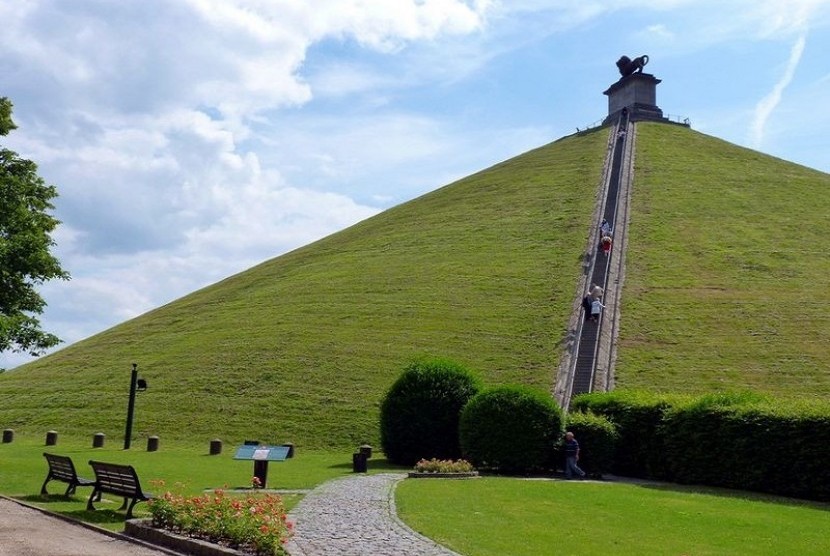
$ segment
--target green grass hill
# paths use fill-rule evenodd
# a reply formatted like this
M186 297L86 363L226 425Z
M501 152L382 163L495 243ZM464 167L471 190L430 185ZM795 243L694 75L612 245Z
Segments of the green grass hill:
M679 127L655 124L639 124L625 286L622 303L617 386L696 392L742 388L782 395L830 396L830 259L823 240L828 230L824 220L830 211L830 176Z
M380 398L410 359L423 355L447 356L474 370L488 385L517 382L552 389L581 266L606 150L607 130L602 129L553 142L394 208L322 240L269 261L34 362L0 375L0 427L39 435L52 428L66 435L89 435L101 431L119 440L123 434L131 362L136 362L151 388L138 396L134 434L200 442L216 437L231 443L251 438L269 442L291 441L305 447L342 447L376 441ZM828 175L738 147L679 126L638 123L635 178L616 385L690 391L747 387L796 395L830 394L830 332L826 283L830 262L822 247L823 215L828 214Z
M517 157L376 216L312 244L269 261L34 362L0 375L0 428L87 435L100 431L117 439L123 436L131 362L136 362L150 389L138 395L134 434L206 441L217 436L228 442L252 438L267 442L290 441L312 447L353 446L363 442L377 443L379 404L384 393L413 357L429 354L452 358L480 374L486 383L522 382L548 389L554 384L560 339L565 335L606 148L607 132L564 139Z

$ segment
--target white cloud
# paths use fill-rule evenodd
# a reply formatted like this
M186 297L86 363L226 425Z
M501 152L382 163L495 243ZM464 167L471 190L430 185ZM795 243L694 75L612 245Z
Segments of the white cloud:
M313 0L283 3L266 0L181 0L177 2L67 2L60 0L7 0L0 3L0 72L4 94L12 98L20 129L2 142L41 164L41 175L58 186L59 256L75 280L47 285L47 318L67 340L74 341L205 284L338 229L396 203L557 137L553 129L585 124L604 115L576 111L579 78L593 79L594 58L620 46L665 64L684 63L697 74L727 61L730 48L748 48L760 43L790 50L790 65L755 114L759 138L765 135L770 116L784 107L808 56L799 65L796 39L810 30L811 48L827 25L829 1L810 0L668 1ZM737 131L748 121L752 103L770 88L745 88L731 106L712 106L712 96L695 78L686 94L699 100L704 114L738 114ZM613 55L605 65L613 79Z
M44 318L60 324L61 334L70 342L256 263L343 228L379 211L333 191L338 183L290 184L279 167L262 165L261 156L246 143L263 121L263 112L301 106L312 99L312 89L299 71L311 46L324 40L349 41L383 52L395 52L415 41L431 40L481 31L489 3L451 0L318 1L285 4L253 0L200 0L152 4L128 1L105 5L48 1L4 2L0 9L5 31L0 36L0 63L21 129L7 144L38 162L46 179L59 185L57 216L65 222L56 233L59 259L74 277L70 283L48 283L43 291L50 305ZM380 85L377 72L347 84L344 73L328 75L328 94L342 87L357 93ZM82 306L84 324L70 322ZM365 131L362 138L383 145ZM288 160L298 148L288 144Z
M763 142L765 126L770 116L780 102L785 88L789 85L792 80L804 50L806 40L806 36L802 35L796 41L791 48L790 55L785 70L778 81L770 92L757 104L754 117L750 129L751 136L750 141L754 148L759 148Z

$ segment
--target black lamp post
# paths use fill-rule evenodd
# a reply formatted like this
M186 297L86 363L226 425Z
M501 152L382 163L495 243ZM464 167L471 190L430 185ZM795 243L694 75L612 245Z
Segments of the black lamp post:
M126 425L124 444L124 449L126 450L130 448L134 410L135 402L135 396L137 391L143 391L147 389L147 384L145 380L141 378L138 378L137 368L137 364L133 362L132 366L130 387L129 396Z

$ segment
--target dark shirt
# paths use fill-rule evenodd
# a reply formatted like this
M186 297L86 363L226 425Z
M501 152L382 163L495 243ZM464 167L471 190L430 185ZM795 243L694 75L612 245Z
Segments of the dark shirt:
M579 443L575 439L571 440L565 440L565 453L566 457L574 457L578 455L579 449Z
M582 306L585 311L590 312L592 303L592 296L589 294L583 298L582 302Z

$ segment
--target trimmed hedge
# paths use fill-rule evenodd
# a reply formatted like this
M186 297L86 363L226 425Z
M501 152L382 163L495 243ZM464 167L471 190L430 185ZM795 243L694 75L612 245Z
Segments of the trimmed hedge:
M821 500L830 500L830 408L825 404L789 404L770 402L730 406L701 404L673 409L667 412L664 427L672 433L666 435L667 459L677 482L703 484Z
M480 469L488 469L511 473L542 470L549 461L552 447L561 435L563 419L561 410L548 394L525 386L502 386L481 392L471 399L462 411L459 430L463 456Z
M381 447L389 461L404 465L413 465L421 459L458 459L461 455L458 434L460 412L469 399L481 389L480 381L468 370L455 362L446 359L434 358L412 362L404 371L387 393L381 405L380 418Z
M744 392L740 393L718 393L705 395L671 407L664 414L660 429L665 451L665 457L672 479L684 483L699 483L717 486L729 486L736 483L738 475L744 475L743 480L748 490L763 490L763 478L755 476L756 466L733 468L720 465L717 461L726 456L740 454L755 461L763 455L759 450L764 444L753 444L755 435L745 436L720 416L732 411L735 407L767 401L765 397L757 394ZM725 454L721 444L723 437L729 438L732 445Z
M830 404L822 400L776 400L752 393L725 393L692 398L652 395L634 392L616 391L611 393L580 396L571 407L603 413L619 427L620 442L630 439L631 445L618 448L614 457L624 456L623 462L642 472L636 475L648 478L667 478L682 483L701 484L826 501L830 501ZM637 456L644 464L637 466ZM615 468L623 466L616 460ZM651 474L656 469L660 474Z
M615 474L632 477L670 479L664 456L664 449L660 426L665 412L678 397L633 390L616 390L612 392L584 394L576 397L570 404L571 411L590 412L606 417L618 427L619 436L617 441L612 470Z
M566 416L565 430L573 432L580 446L580 452L579 467L590 476L600 477L604 473L612 471L615 449L619 434L615 425L605 417L591 413L573 412ZM564 468L564 456L563 445L561 441L556 446L556 466Z

